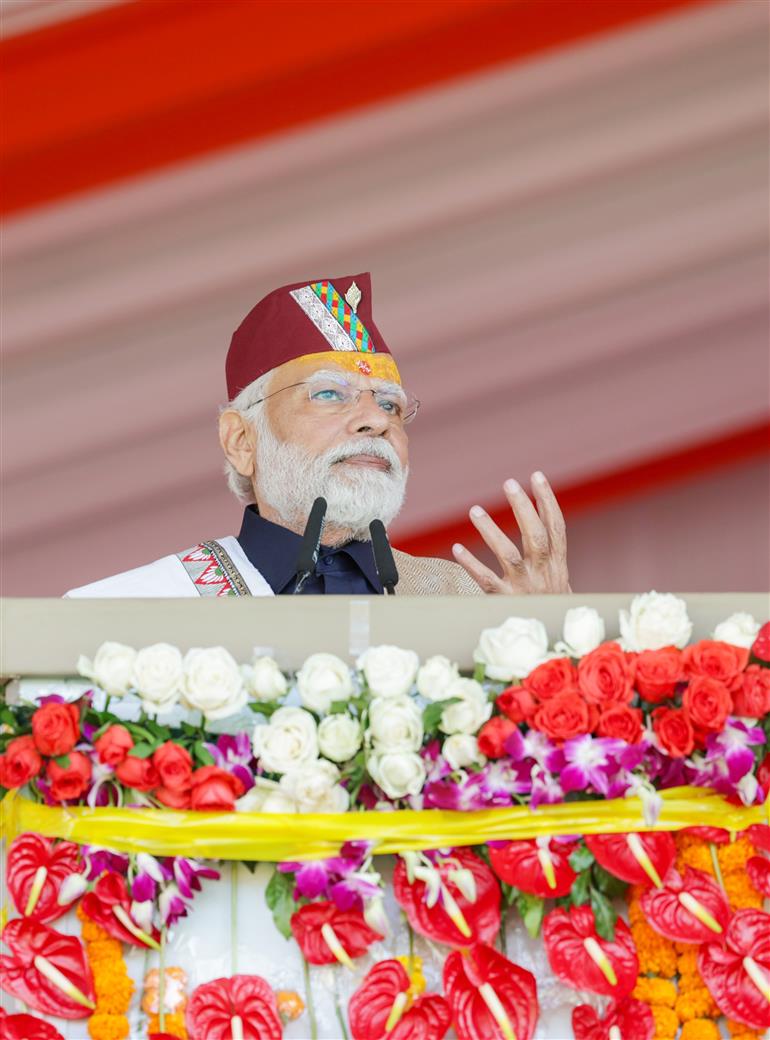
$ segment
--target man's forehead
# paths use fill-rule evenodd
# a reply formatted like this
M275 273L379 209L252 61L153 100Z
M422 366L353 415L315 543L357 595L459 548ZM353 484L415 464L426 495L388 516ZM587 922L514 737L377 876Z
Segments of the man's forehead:
M304 380L316 374L326 373L339 376L355 383L382 382L401 384L398 371L390 355L353 355L346 352L325 352L320 354L304 356L290 361L274 369L273 385L288 385L293 382Z

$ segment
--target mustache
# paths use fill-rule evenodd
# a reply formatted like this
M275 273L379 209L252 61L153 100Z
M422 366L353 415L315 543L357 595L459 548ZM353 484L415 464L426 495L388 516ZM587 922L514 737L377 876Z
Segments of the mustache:
M394 449L389 443L377 438L361 438L350 441L331 449L322 456L323 461L330 466L348 459L357 455L368 455L379 458L388 463L390 471L397 476L401 476L402 468L399 458Z

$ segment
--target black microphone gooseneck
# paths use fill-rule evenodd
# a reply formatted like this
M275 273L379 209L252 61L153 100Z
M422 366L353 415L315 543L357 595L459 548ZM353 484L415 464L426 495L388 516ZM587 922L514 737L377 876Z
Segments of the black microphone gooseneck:
M369 526L374 558L378 575L387 594L391 595L395 594L395 586L399 580L399 576L391 548L389 543L384 525L380 519L374 519Z
M300 593L305 582L314 572L318 556L323 525L328 503L324 497L317 497L313 504L305 528L296 566L297 578L293 595Z

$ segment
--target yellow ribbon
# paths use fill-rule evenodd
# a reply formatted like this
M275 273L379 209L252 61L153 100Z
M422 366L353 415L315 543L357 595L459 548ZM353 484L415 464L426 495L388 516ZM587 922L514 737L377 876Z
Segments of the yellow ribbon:
M679 787L660 792L664 804L658 822L651 827L644 824L641 799L635 798L543 805L534 811L525 806L467 812L432 810L366 811L341 814L278 814L180 811L134 808L46 807L9 791L0 805L1 832L9 839L28 831L77 843L97 845L124 852L193 856L206 859L262 861L305 860L335 856L346 840L374 841L376 854L480 844L495 840L528 839L550 835L671 831L694 825L719 827L736 832L770 820L770 797L763 806L744 807L732 805L719 795L701 788Z

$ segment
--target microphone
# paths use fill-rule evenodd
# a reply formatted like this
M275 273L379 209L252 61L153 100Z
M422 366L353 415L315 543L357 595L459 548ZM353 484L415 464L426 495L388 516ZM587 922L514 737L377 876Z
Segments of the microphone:
M395 586L400 579L384 525L381 520L374 518L369 527L376 569L382 584L387 594L393 595L395 591Z
M314 572L318 556L322 530L327 507L327 502L325 498L319 496L313 503L305 528L296 566L297 580L293 594L299 594L306 581Z

